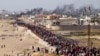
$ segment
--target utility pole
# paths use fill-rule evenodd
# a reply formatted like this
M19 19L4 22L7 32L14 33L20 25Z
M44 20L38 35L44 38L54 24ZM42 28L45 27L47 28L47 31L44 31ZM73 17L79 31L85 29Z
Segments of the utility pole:
M92 25L88 24L88 43L87 41L88 48L91 48L91 41L90 37L91 33L91 26Z

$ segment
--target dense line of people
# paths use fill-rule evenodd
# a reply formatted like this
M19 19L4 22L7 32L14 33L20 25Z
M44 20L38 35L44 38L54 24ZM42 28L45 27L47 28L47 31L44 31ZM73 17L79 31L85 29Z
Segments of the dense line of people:
M96 47L91 48L91 49L87 47L79 46L77 41L71 39L67 39L61 36L54 34L49 31L47 31L47 30L42 28L38 26L25 24L23 25L27 27L31 30L33 31L31 32L34 32L36 34L42 39L52 46L56 46L57 47L55 51L57 55L61 55L59 54L63 55L68 56L97 56L97 54L100 54L100 49L94 48Z

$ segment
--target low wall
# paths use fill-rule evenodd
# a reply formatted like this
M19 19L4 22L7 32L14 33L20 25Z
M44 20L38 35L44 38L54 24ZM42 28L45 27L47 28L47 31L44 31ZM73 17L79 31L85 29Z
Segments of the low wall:
M55 51L56 47L51 46L46 42L44 41L34 33L31 32L31 30L27 30L27 34L28 33L34 37L35 39L39 39L38 40L37 42L45 47L49 49L49 51Z

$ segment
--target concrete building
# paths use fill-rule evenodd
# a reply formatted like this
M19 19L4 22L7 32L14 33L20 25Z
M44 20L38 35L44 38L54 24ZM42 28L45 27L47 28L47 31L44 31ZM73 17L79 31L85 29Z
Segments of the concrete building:
M70 18L62 19L57 18L59 19L44 19L41 21L41 25L42 25L49 29L54 30L59 30L59 26L62 25L78 25L77 20L78 22L77 18L76 18L68 17Z
M78 23L80 25L86 25L90 24L93 25L93 23L91 23L91 17L85 16L81 17L80 16Z

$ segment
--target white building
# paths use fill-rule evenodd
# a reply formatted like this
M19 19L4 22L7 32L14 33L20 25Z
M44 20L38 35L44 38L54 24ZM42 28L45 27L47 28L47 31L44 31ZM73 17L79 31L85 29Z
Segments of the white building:
M29 19L35 19L35 16L32 15L27 18Z
M86 25L90 24L93 25L93 23L91 23L91 17L85 16L83 17L82 17L78 20L80 20L80 23L78 24L82 25Z

